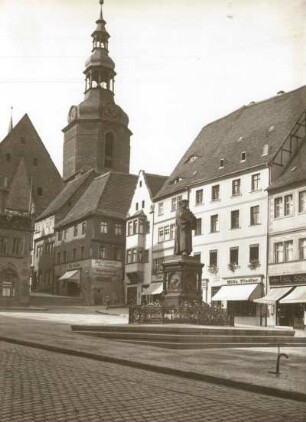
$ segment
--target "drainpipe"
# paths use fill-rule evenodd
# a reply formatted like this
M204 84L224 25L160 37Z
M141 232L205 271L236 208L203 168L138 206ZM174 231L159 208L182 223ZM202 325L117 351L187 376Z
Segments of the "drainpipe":
M268 190L267 207L267 225L266 244L266 271L265 290L266 295L268 291L268 272L269 252L269 238L270 220L269 215L270 217L270 197L269 192ZM266 306L265 319L264 324L265 322L265 326L267 326L267 320L268 316L267 315L268 305L263 305ZM271 168L268 164L269 178L269 185L270 187L271 179ZM276 316L276 305L275 307L275 318Z

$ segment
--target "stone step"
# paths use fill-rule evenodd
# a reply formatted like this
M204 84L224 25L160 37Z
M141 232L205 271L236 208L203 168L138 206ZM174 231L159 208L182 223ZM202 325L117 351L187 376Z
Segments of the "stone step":
M274 344L285 343L289 343L293 344L302 343L306 345L306 338L301 337L283 336L270 336L272 337L262 336L220 335L198 335L198 336L189 334L157 333L144 333L126 332L96 331L74 330L76 333L117 340L136 341L144 341L152 344L159 343L181 343L188 344L186 343L196 344L213 343L217 344L226 343L250 343L254 344L261 343L269 343Z
M72 325L71 327L73 331L117 332L139 333L180 334L196 335L199 336L214 335L218 336L222 335L227 336L266 336L270 337L275 336L283 336L294 337L295 331L291 329L282 329L258 328L223 327L214 327L171 325L173 324L165 325L143 325L113 325L109 326L103 325Z

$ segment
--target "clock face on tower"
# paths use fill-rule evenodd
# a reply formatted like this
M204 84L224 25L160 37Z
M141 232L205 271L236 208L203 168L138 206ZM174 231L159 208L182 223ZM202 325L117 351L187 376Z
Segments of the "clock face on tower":
M68 123L72 122L77 116L77 108L76 106L72 106L69 111L68 118Z

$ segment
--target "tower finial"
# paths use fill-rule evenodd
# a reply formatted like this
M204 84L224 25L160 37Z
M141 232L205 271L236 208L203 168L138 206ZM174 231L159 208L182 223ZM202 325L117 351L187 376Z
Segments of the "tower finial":
M13 106L11 106L11 113L8 132L9 134L13 128Z
M100 19L103 20L103 8L104 0L99 0L100 6L101 4L100 11Z

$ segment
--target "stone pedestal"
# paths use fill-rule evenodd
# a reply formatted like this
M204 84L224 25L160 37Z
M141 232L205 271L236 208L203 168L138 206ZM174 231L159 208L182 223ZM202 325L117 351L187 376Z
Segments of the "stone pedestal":
M193 257L189 256L173 256L166 259L163 265L165 298L164 303L165 306L177 306L181 305L185 302L191 303L196 302L202 303L202 298L201 279L203 264Z

